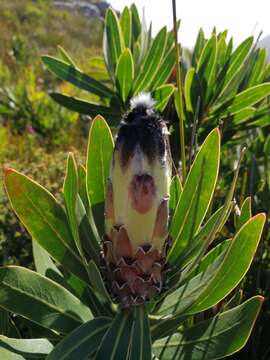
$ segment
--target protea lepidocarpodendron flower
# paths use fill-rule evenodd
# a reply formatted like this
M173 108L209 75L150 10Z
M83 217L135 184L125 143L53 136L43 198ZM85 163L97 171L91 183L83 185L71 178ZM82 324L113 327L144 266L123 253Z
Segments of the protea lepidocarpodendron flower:
M166 255L169 241L168 234L169 202L169 191L171 176L171 158L166 124L154 110L154 102L149 94L142 94L131 100L131 110L124 115L118 133L112 159L110 175L108 182L105 206L105 227L104 248L105 275L108 287L115 301L127 305L138 304L148 300L162 291L167 266L166 261Z

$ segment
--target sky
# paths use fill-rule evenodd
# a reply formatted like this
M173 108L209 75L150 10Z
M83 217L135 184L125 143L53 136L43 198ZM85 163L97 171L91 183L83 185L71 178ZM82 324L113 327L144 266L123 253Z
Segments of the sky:
M182 1L176 0L177 6L177 17L181 19L181 26L179 34L179 39L183 46L192 48L195 42L198 31L201 26L208 37L215 25L218 31L229 30L229 35L233 36L235 45L242 41L247 37L251 35L258 36L261 30L263 31L261 39L270 34L270 0L225 0L221 1L217 0L188 0ZM135 2L141 14L144 7L147 22L152 21L155 34L162 26L166 25L172 29L172 19L171 0L109 0L114 8L121 11L126 6Z

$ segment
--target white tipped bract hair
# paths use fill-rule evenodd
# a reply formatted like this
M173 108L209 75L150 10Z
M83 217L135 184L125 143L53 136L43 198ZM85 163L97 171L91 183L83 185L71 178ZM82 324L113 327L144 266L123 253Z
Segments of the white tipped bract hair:
M141 107L148 109L153 109L153 108L155 104L155 100L152 98L150 93L148 92L141 92L136 96L132 98L130 102L131 107L131 111L132 110L136 108Z

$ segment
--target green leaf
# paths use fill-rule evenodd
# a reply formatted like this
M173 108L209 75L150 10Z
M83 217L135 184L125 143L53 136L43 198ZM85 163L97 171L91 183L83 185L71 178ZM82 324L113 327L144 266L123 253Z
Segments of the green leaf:
M131 91L134 77L134 65L132 55L130 49L126 48L121 55L118 61L116 69L116 83L123 101L125 103Z
M192 66L195 67L196 67L197 64L200 57L200 56L205 44L205 38L204 33L202 29L200 29L198 33L197 39L195 45L192 56Z
M270 83L262 83L264 84L257 85L247 89L236 95L227 110L229 112L234 113L239 111L245 108L253 105L262 100L270 94Z
M263 300L259 295L248 300L241 305L231 310L219 314L213 318L199 323L192 327L185 330L181 333L177 333L170 337L156 341L153 346L153 350L156 356L163 360L182 360L187 359L198 360L205 359L210 360L222 358L238 351L245 345L250 335L256 319L260 310Z
M126 360L128 355L132 333L133 322L132 313L126 309L121 309L113 321L109 329L104 337L102 341L99 349L95 358L95 360L115 360L113 359L122 360Z
M200 81L201 86L207 94L211 93L212 89L212 84L214 77L214 70L216 61L217 51L217 39L215 35L213 35L206 43L200 57L196 68L196 72Z
M240 215L237 221L237 230L241 228L252 216L251 199L251 197L247 197L244 201L242 205Z
M211 232L219 220L225 210L224 206L220 208L213 214L211 216L207 221L200 229L196 235L192 240L192 242L191 246L186 248L183 252L181 257L179 257L178 262L178 268L180 269L189 263L189 261L193 259L199 252L202 248L203 244L204 244L206 239L210 236ZM221 230L223 226L227 219L227 217L225 217L219 227L219 230ZM228 214L229 216L229 211Z
M191 89L193 82L195 74L195 70L194 68L190 68L187 72L185 79L184 88L184 92L186 107L187 111L192 112L193 114L194 110L192 102L192 93Z
M54 101L70 110L76 112L83 114L89 115L94 118L98 114L102 114L112 124L119 124L121 114L108 107L96 104L91 103L87 101L74 97L69 96L62 94L53 92L49 94Z
M244 65L245 60L247 57L252 46L253 41L253 37L249 37L238 46L230 57L229 60L229 65L224 76L224 80L222 82L222 89L218 97L219 99L223 99L224 97L223 95L226 93L228 88L237 76L239 72ZM227 51L230 49L229 44L227 50Z
M224 255L226 251L231 242L231 238L223 241L212 249L203 257L201 261L194 270L189 276L191 278L202 272L206 270L208 266L209 266L223 253Z
M180 178L178 175L175 175L172 179L170 187L170 194L169 207L172 212L174 212L178 204L178 202L180 198L180 196L183 190Z
M58 45L57 47L60 55L62 57L63 61L69 64L69 65L75 67L73 68L77 68L77 67L75 63L67 52L62 46Z
M252 119L254 114L255 114L256 110L254 107L248 107L244 109L243 109L238 112L234 113L233 116L229 116L231 115L225 117L225 121L227 120L230 122L231 120L231 123L227 124L230 126L231 125L233 126L243 124L247 122L251 119Z
M95 293L93 288L88 283L87 285L78 278L73 275L68 277L67 282L68 286L67 289L71 291L78 298L91 309L91 311L94 317L103 316L107 316L111 317L113 313L112 312L111 308L106 304L102 303Z
M138 39L140 46L138 61L138 66L140 66L145 57L146 54L150 46L151 42L151 36L149 36L149 34L146 22L144 9L143 12L141 24L141 31L139 39Z
M254 61L254 63L251 70L250 77L249 76L247 87L250 87L258 84L262 81L259 81L264 69L265 64L266 60L267 53L265 48L258 48L256 54Z
M85 252L91 260L92 258L97 265L100 261L100 238L96 226L94 222L92 213L90 208L87 215L86 210L80 196L77 196L76 205L76 213L79 230L79 233L81 240L82 245Z
M172 73L172 71L175 65L175 50L171 49L165 57L161 64L158 72L154 78L151 84L150 88L153 90L167 82Z
M25 268L14 266L4 267L0 269L0 305L9 311L22 316L42 326L56 331L62 333L68 333L78 326L83 322L91 319L92 315L89 309L82 302L63 287L49 279Z
M217 62L218 70L224 66L226 59L227 48L226 39L223 35L219 40L218 42L217 53Z
M243 226L240 229L232 241L222 263L217 272L216 271L208 286L197 299L196 303L194 305L188 312L193 314L204 310L214 305L224 298L233 289L234 289L244 276L249 268L253 259L255 253L260 240L265 221L265 214L258 214L252 218Z
M87 154L87 175L86 180L88 197L93 213L96 224L101 235L103 235L104 221L104 203L106 192L107 183L114 144L112 135L110 129L105 120L101 116L97 116L93 121L90 129Z
M187 111L192 113L195 114L197 103L198 101L198 97L202 98L201 93L200 83L198 77L194 68L190 68L187 72L185 79L184 88L184 94L186 107Z
M56 346L46 359L47 360L58 360L63 359L67 360L82 359L87 359L96 352L99 346L101 341L105 334L111 322L111 319L103 317L99 317L89 321L84 324L80 326L67 336L60 342Z
M147 54L141 70L134 84L134 95L136 95L140 92L149 90L149 88L154 78L158 72L162 61L165 48L166 47L167 33L166 27L163 27L159 32L155 38Z
M70 231L68 225L66 215L62 208L51 194L41 186L29 178L19 173L12 169L6 169L5 176L5 185L10 201L15 212L33 238L58 262L67 270L73 273L83 280L87 282L88 279L86 271L79 256Z
M66 81L82 89L101 97L110 98L113 96L112 91L100 82L83 73L79 70L70 65L69 64L58 59L50 56L42 56L42 60L44 64L48 67L48 69L61 79Z
M132 36L134 44L136 42L138 38L141 33L141 24L140 19L136 5L133 3L130 8L132 17Z
M235 307L240 305L242 301L243 295L243 290L239 290L233 295L232 296L224 305L221 310L223 312L234 308Z
M136 73L137 73L140 67L139 59L140 57L140 45L138 41L134 44L133 51L133 57Z
M40 246L38 242L32 239L32 245L34 261L35 267L37 272L41 275L45 276L50 279L67 288L67 283L63 275L54 263L46 250Z
M155 101L155 109L158 111L163 112L167 105L170 99L173 94L175 89L174 85L168 84L166 84L159 87L154 91L153 96L153 97Z
M71 231L76 245L79 253L82 258L84 258L84 253L79 235L77 219L76 208L76 204L78 193L78 174L76 162L73 154L71 152L68 157L67 164L66 176L64 182L63 190L64 194L64 199L68 218Z
M14 322L10 314L4 309L0 307L0 334L9 337L19 338L22 336L21 335Z
M149 320L145 308L142 304L141 306L134 306L134 325L132 338L131 345L131 351L130 355L129 360L152 360L152 348L150 331L149 324Z
M78 170L78 192L84 206L86 212L88 212L89 208L89 204L86 187L86 170L84 166L80 164L79 163Z
M219 167L220 147L220 136L219 131L216 129L209 134L196 157L188 176L170 227L170 231L173 241L173 245L169 255L169 261L172 263L176 263L181 253L186 246L191 236L195 235L201 224L205 216L212 198L217 179ZM201 181L198 181L203 167L203 173L201 176Z
M262 213L253 218L242 227L231 242L225 254L223 253L216 258L213 263L209 266L201 273L191 279L167 297L166 300L159 310L159 314L166 315L174 312L178 316L189 315L206 310L220 301L234 289L241 280L247 271L251 263L259 242L265 219L265 217Z
M270 133L267 137L266 141L265 139L264 148L264 152L266 156L266 157L270 157Z
M105 57L105 61L109 69L111 74L113 73L116 67L118 60L124 49L124 40L119 20L115 12L112 8L108 8L106 13L105 24L104 35L105 33L105 40L104 45L107 51L104 51Z
M132 47L131 46L132 28L132 22L131 13L130 9L126 6L123 11L120 18L120 22L124 39L125 46L128 48Z
M46 339L22 339L10 338L0 335L0 358L4 360L21 360L28 359L26 360L35 359L44 359L47 354L53 349L53 345Z
M101 297L103 301L111 302L111 299L108 293L106 288L99 270L97 266L94 262L95 261L90 261L88 265L88 270L90 282L93 287L98 293Z
M153 342L157 340L173 334L174 330L175 332L183 322L188 319L188 317L182 316L174 316L176 317L170 316L172 317L166 316L168 317L161 317L160 319L156 319L154 324L151 327L151 334L152 340Z

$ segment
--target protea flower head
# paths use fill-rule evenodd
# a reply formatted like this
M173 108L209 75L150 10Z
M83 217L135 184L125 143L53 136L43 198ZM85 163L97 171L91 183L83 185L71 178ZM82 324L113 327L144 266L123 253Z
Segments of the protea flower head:
M131 109L123 116L118 133L112 159L110 175L108 182L105 206L105 218L104 257L106 278L109 289L115 300L125 305L130 305L144 302L162 291L166 269L166 256L168 245L169 190L171 177L171 159L166 124L154 110L154 102L150 95L143 93L131 100Z

